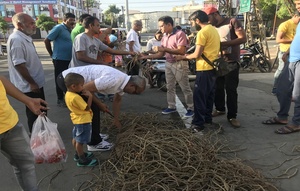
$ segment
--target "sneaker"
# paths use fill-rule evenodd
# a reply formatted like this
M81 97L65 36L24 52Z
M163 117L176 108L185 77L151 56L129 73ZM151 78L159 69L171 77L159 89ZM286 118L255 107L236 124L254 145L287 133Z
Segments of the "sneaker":
M84 161L80 161L80 159L77 163L77 166L80 167L89 166L90 167L95 166L99 164L97 160L95 159L86 158L86 160Z
M168 114L173 113L178 111L175 109L168 108L164 110L163 109L162 114Z
M223 111L214 110L212 113L212 117L221 116L219 115L223 115L227 112Z
M186 112L185 117L193 117L194 115L194 111L190 110L187 110L187 114Z
M86 152L84 153L86 158L91 158L95 155L91 152ZM79 161L79 157L77 153L75 154L74 155L74 159L73 157L74 161L78 162Z
M106 141L102 140L99 144L95 145L87 145L88 152L89 151L107 151L112 150L110 149L114 146L113 143L110 143Z
M100 133L99 136L100 134L101 139L105 141L106 140L110 137L109 136L108 134L104 134Z
M67 107L65 101L60 99L58 99L57 102L57 106L60 107Z
M227 120L229 121L229 122L233 127L238 128L241 126L239 121L237 119L233 118Z

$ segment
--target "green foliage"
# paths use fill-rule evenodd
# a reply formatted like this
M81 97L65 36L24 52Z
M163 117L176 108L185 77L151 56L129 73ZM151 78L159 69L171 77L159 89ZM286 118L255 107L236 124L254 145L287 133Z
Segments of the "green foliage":
M113 27L118 27L117 25L117 21L118 15L121 10L122 9L117 8L115 4L109 6L108 11L107 9L104 13L105 18L104 20L105 24L109 25Z
M51 17L49 17L44 14L43 14L39 16L37 21L36 23L37 27L41 29L46 31L47 33L48 35L48 33L56 24Z
M8 30L8 24L4 19L3 17L0 17L0 31L3 35L4 37L5 42L6 40L6 34Z
M277 12L277 16L278 18L282 18L289 17L290 15L287 8L287 1L283 0L260 0L259 3L259 7L261 8L263 17L266 20L273 20L274 17L276 12L276 5L278 1Z

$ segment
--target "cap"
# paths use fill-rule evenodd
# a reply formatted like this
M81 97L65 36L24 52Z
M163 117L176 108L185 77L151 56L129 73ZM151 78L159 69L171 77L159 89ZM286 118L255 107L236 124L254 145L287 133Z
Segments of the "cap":
M217 11L219 10L214 7L206 7L202 10L208 15L216 12L219 12Z

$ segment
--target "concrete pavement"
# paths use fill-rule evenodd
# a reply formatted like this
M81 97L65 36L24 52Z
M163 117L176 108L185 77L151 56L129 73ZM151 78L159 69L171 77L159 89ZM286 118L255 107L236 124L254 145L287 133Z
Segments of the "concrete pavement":
M235 129L230 126L226 119L226 116L221 116L214 119L215 121L223 125L225 132L221 135L232 150L232 153L249 165L259 170L275 184L280 191L299 191L299 181L300 176L297 172L300 164L300 148L299 133L287 135L278 135L274 133L274 130L282 126L279 125L268 126L260 123L262 121L271 117L275 116L278 108L276 97L272 96L271 92L273 81L273 73L240 73L240 84L238 89L239 95L239 109L238 118L242 124L241 128ZM78 168L73 160L73 149L71 143L71 132L72 124L69 118L69 111L65 108L56 107L56 97L53 74L53 67L50 59L45 50L42 41L35 45L43 63L46 79L45 91L46 99L49 104L50 110L48 116L52 121L58 123L58 128L66 147L69 157L66 163L56 164L40 164L36 166L40 190L59 191L65 191L78 190L85 180L97 179L98 168ZM160 113L163 108L166 107L166 93L153 89L147 88L145 92L141 95L124 95L122 107L122 112L141 112ZM0 176L1 191L16 191L20 190L17 184L11 168L4 157L0 154ZM12 104L19 114L20 120L23 124L26 124L26 119L24 105L12 100ZM101 161L109 158L109 152L95 152L96 157ZM7 75L7 64L3 59L0 63L0 75ZM178 98L183 101L183 96L178 88ZM290 113L292 115L293 107Z

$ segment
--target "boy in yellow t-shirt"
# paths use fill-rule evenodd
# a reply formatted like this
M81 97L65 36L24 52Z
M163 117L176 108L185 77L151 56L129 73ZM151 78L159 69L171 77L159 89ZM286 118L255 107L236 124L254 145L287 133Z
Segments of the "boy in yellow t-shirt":
M83 152L83 144L89 143L91 139L91 132L92 126L91 128L92 116L93 114L90 108L92 103L92 95L90 92L83 89L84 82L84 78L79 74L74 73L70 73L65 77L64 81L67 88L67 91L65 95L65 102L67 106L71 113L70 112L71 119L74 125L73 132L73 136L72 143L76 151L73 159L77 162L77 166L94 166L98 165L98 161L96 159L92 159L94 153L88 152ZM85 96L87 99L86 103L84 99L81 95Z

